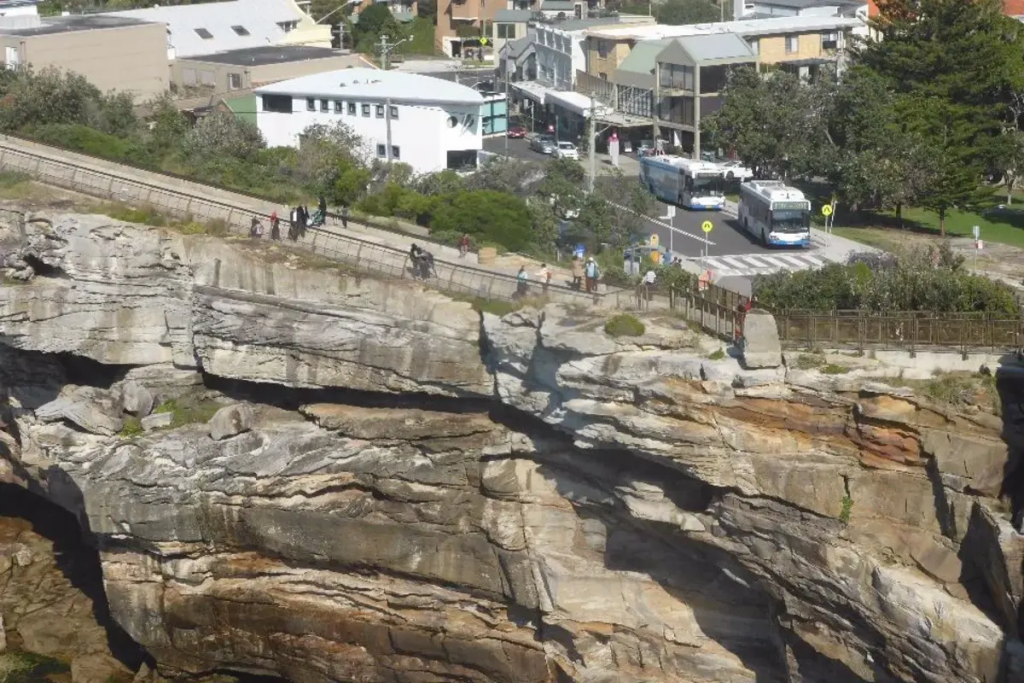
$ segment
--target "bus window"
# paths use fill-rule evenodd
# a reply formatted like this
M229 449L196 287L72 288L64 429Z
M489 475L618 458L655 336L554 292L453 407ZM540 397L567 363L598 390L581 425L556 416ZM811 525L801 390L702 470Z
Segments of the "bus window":
M687 175L685 178L685 188L688 190L692 190L693 186L693 179L691 176Z

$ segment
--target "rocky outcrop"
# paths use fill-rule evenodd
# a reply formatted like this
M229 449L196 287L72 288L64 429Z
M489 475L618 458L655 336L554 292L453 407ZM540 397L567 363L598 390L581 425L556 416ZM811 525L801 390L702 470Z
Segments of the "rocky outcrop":
M112 331L102 314L89 321L77 292L89 289L59 246L80 238L160 246L189 306L148 364L123 370L109 386L89 386L53 356L7 356L5 378L14 396L35 397L19 411L20 445L0 465L0 479L35 489L74 513L100 546L110 612L167 674L243 671L302 681L610 681L1012 681L1023 660L1015 622L1022 593L1021 549L1002 498L1019 449L1021 376L999 370L1000 416L975 404L959 411L918 395L868 359L852 359L842 374L742 359L672 316L647 318L643 337L612 339L594 313L569 308L524 309L499 318L422 290L301 263L282 247L165 236L135 239L136 228L53 218L17 258L61 269L70 291L51 301L54 271L1 291L0 333L20 349L64 350L113 364L113 344L45 345L49 321L79 321L78 339L135 339L132 325ZM147 412L140 388L160 406L133 431L129 420ZM116 291L121 270L89 261ZM42 300L51 318L31 317ZM126 426L112 437L114 417Z

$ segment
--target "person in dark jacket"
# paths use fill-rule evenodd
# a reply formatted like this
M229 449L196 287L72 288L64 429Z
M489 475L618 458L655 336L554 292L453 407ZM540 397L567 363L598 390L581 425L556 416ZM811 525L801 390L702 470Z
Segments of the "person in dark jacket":
M341 218L343 229L347 229L347 225L349 216L349 209L348 205L344 205L341 210Z
M318 201L318 208L320 212L322 218L326 219L326 213L327 205L325 197L321 194Z

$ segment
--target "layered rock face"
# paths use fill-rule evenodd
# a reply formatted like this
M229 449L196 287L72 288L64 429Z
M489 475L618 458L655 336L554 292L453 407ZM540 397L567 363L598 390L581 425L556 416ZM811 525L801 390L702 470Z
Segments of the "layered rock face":
M645 335L625 342L604 335L602 318L555 307L497 318L432 293L303 262L281 248L176 236L91 216L31 219L7 259L8 273L28 281L0 289L0 338L10 347L0 359L0 376L20 405L16 434L5 435L0 479L31 488L72 511L99 544L110 613L170 677L231 670L312 682L559 681L1015 681L1023 672L1018 620L1024 548L1000 495L1019 492L1011 476L1020 447L1022 377L1012 367L999 370L1000 417L973 397L960 412L916 395L889 369L864 365L840 376L786 366L746 369L729 356L714 361L719 344L671 318L648 320ZM105 364L102 382L58 356L61 351Z

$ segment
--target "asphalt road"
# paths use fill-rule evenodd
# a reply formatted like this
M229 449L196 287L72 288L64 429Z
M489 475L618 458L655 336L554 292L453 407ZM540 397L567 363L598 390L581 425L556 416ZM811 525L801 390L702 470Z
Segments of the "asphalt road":
M549 155L545 155L529 149L529 144L527 140L523 139L507 139L504 137L492 137L484 139L483 144L483 149L489 152L497 154L506 155L512 158L520 159L530 161L545 161L551 158Z

